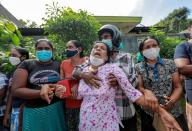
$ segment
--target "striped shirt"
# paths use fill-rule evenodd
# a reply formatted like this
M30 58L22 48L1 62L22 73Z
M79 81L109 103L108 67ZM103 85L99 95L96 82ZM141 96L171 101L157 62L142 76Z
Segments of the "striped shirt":
M133 87L136 87L137 83L135 68L134 60L132 55L128 53L126 53L120 52L116 57L116 59L111 62L113 63L117 63L122 70L123 70ZM119 115L121 118L121 120L125 120L131 118L135 115L135 109L133 103L127 98L125 94L122 90L121 88L118 88L116 92L116 99L115 99Z

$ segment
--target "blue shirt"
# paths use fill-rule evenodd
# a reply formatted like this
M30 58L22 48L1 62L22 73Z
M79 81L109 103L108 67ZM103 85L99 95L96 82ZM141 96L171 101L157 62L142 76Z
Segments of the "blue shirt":
M192 43L188 42L183 43L178 45L177 46L175 50L174 59L183 58L185 58L189 60L191 65L192 63ZM192 104L192 76L190 77L186 77L185 82L186 98L188 102Z

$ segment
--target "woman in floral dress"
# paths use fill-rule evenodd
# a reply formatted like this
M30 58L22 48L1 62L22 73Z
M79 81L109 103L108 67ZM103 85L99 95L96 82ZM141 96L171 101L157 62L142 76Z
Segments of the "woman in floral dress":
M109 63L110 57L110 53L109 48L105 43L101 42L95 42L94 46L91 52L90 59L90 65L84 68L83 72L93 72L102 79L101 84L102 86L98 89L86 84L84 80L80 80L80 82L78 90L78 95L79 99L83 98L83 101L81 105L80 114L80 118L79 131L119 131L119 123L123 126L120 121L117 111L116 105L114 100L115 98L115 88L110 88L108 84L108 79L107 77L109 73L111 73L115 75L120 86L130 100L137 103L138 104L145 106L145 102L144 97L138 90L132 87L126 76L123 72L117 65ZM178 125L177 124L173 118L167 114L166 113L166 118L162 115L164 118L164 121L172 126L172 128L176 128L179 129ZM159 107L159 113L165 113L163 109ZM165 119L169 120L167 122Z

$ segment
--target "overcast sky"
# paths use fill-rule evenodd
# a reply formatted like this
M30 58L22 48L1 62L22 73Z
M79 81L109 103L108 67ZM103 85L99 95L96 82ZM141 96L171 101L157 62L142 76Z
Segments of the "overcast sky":
M154 24L165 17L173 10L177 8L185 6L189 8L190 9L192 9L192 0L0 0L1 4L6 8L18 19L29 20L34 21L39 24L43 23L42 22L42 18L45 17L46 8L45 4L50 4L54 1L58 2L60 7L61 6L70 7L75 10L81 9L86 10L91 13L95 15L108 16L140 16L143 18L141 23L146 26L149 26Z

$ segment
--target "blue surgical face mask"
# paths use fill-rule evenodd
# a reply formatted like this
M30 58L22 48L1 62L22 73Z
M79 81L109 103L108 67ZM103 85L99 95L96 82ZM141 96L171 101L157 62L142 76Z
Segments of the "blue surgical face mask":
M118 49L123 49L124 47L123 48L123 44L122 41L119 45Z
M110 50L112 50L113 44L112 45L112 40L110 39L102 39L102 43L103 42L105 43L109 46Z
M48 50L40 50L42 51L37 51L36 54L37 59L42 62L47 62L51 60L53 56L53 55L52 51Z

